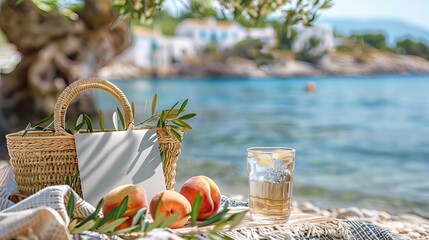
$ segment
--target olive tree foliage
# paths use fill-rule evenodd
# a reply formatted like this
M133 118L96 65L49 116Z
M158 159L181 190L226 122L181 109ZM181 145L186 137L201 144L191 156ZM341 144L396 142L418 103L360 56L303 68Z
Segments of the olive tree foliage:
M147 23L156 20L165 7L164 0L0 0L0 27L8 42L14 44L22 56L22 60L10 74L2 75L0 79L0 159L6 158L4 135L24 128L28 122L36 121L52 112L56 99L61 91L72 82L84 77L96 75L98 70L107 64L131 45L132 41L131 28L134 24ZM215 9L221 14L232 20L244 17L255 24L264 20L275 11L285 30L295 24L301 23L308 26L318 17L318 10L330 7L332 0L202 0L198 1L178 0L169 0L186 12L190 12L192 17L199 17L198 12L204 12L205 8ZM69 115L94 110L91 95L82 94L70 108Z

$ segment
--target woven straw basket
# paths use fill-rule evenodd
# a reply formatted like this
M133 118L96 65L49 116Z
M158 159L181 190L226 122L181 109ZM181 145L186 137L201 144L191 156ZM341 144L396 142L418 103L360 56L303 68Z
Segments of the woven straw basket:
M128 130L133 130L134 126L132 110L128 101L122 91L111 83L105 80L97 78L89 78L76 81L67 87L61 94L56 103L54 113L54 126L55 132L45 131L30 131L24 137L21 132L14 133L6 135L7 141L7 145L10 157L10 162L13 168L18 188L18 195L29 196L48 186L64 184L66 177L72 178L78 171L78 166L75 142L73 136L65 131L63 127L65 124L65 115L68 107L74 97L83 91L91 89L98 89L103 90L114 96L119 102L123 108L126 125ZM167 189L173 189L175 184L176 169L176 165L181 148L181 142L169 136L166 130L162 128L156 128L160 152L165 151L165 158L163 162L163 167ZM78 194L82 196L80 180L79 178L73 188Z

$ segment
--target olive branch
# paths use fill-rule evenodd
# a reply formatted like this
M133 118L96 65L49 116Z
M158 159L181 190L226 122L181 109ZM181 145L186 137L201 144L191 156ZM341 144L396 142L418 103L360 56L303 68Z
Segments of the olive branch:
M172 107L160 111L160 113L156 112L158 101L158 97L156 93L152 100L151 114L148 118L144 119L147 105L147 100L143 110L143 120L139 123L135 125L136 129L152 128L153 127L164 128L167 132L169 136L181 142L183 133L192 129L191 125L187 123L187 120L191 119L197 115L194 113L183 114L186 112L186 107L188 103L188 99L184 100L179 108L180 101L176 102ZM34 124L28 123L22 134L24 136L31 131L50 131L55 132L53 125L53 114L52 114ZM86 132L94 132L94 125L90 117L86 114L80 114L74 127L68 129L67 124L63 127L65 131L71 134L78 132L86 126ZM120 131L119 125L120 123L124 130L126 127L124 116L118 106L112 117L114 128L109 131L115 130ZM102 112L99 109L98 116L98 123L101 131L106 131ZM134 102L131 102L131 109L134 118L135 116L135 107Z
M119 205L111 210L104 216L100 213L103 202L103 198L99 201L95 211L87 217L80 221L74 217L75 199L74 193L70 195L67 205L67 213L71 221L68 226L69 233L78 234L87 231L91 231L109 235L115 235L135 233L141 233L146 234L156 228L167 228L175 222L179 218L179 214L175 213L168 217L163 213L159 215L152 221L146 217L147 209L143 208L139 209L133 217L130 227L119 230L114 230L120 225L125 222L129 217L121 217L127 211L128 195L123 199ZM197 217L202 199L202 195L199 193L193 202L191 212L184 217L190 217L190 225L195 228L190 232L192 233L181 236L186 239L198 239L196 234L205 234L210 239L232 239L219 233L220 230L227 229L231 230L241 223L247 211L243 211L226 216L229 211L228 204L225 204L224 208L215 215L204 221L197 223ZM155 208L155 213L157 212L162 196L157 202ZM202 227L212 226L211 229L202 231Z

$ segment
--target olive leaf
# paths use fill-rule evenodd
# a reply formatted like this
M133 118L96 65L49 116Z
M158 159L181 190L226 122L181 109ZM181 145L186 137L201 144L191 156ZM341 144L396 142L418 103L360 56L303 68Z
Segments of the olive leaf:
M173 213L172 215L163 221L159 227L160 228L165 228L171 226L178 218L179 220L180 214L178 213Z
M140 226L139 230L145 232L147 232L147 230L149 226L149 222L142 216L141 223L140 221Z
M69 178L71 177L67 176L66 175L65 182L64 184L69 186L72 187L76 184L79 176L79 172L76 172L71 179Z
M34 124L34 126L42 125L43 124L49 121L53 120L54 114L50 114L50 115L46 117Z
M93 126L92 121L88 115L84 114L83 115L83 120L86 124L88 128L88 130L89 132L93 132Z
M165 126L165 113L166 115L165 111L162 111L157 123L157 127L161 127L161 128Z
M177 122L182 126L188 129L192 129L192 127L184 121L181 119L176 119L175 121Z
M200 209L200 205L202 200L202 195L199 191L198 193L194 200L192 204L192 208L190 213L191 225L191 226L195 226L196 220L197 222L198 214Z
M120 109L118 107L116 108L117 110L117 114L118 112L119 119L122 125L122 128L125 129L125 123L123 115Z
M133 226L126 228L112 232L108 233L108 235L116 235L128 233L133 231L135 230L140 226Z
M210 225L219 221L226 215L229 210L228 207L229 207L228 202L227 202L224 207L224 209L213 216L206 220L197 226L200 227L204 227Z
M179 113L179 109L171 109L171 111L167 114L166 119L170 119L168 120L172 119L171 120L176 118Z
M72 232L75 228L78 222L78 221L77 219L73 219L69 224L68 228L69 232Z
M188 99L186 99L182 104L180 108L179 109L178 114L179 114L185 111L185 108L188 102Z
M157 216L157 212L161 203L161 200L163 196L163 193L161 193L161 194L158 200L157 200L153 214L153 216Z
M78 131L85 125L85 122L83 121L81 122L73 128L73 130Z
M224 237L226 236L222 236L215 232L211 231L210 231L207 233L207 237L211 240L225 240L228 239Z
M72 134L74 133L69 129L65 128L66 129L63 128L67 133Z
M145 213L146 215L147 210L146 208L142 208L138 210L134 216L132 220L131 226L133 226L137 224L138 222L142 217L143 216L144 218Z
M33 125L30 123L28 123L22 135L22 137L26 135L29 132L27 131L39 130L44 130L42 131L50 130L54 130L48 128L53 124L53 120L52 122L54 116L55 115L51 114L50 115L44 118ZM43 124L50 121L52 121L48 126L44 127L40 126Z
M108 222L108 221L113 220L116 215L118 208L119 207L116 207L114 208L105 215L101 220L99 224L99 226L101 226ZM95 216L94 217L95 219Z
M124 218L119 218L113 221L103 225L96 230L100 233L106 233L113 232L115 228L116 228L123 223L129 218L127 217L122 217Z
M70 179L68 175L65 179L65 185L66 185L70 186L71 184L70 183Z
M175 103L168 111L166 115L166 118L170 118L169 117L173 110L179 103L179 101ZM177 113L175 116L173 113L172 118L173 118L177 116Z
M248 211L241 211L243 212L236 213L232 215L228 218L228 221L230 221L229 225L229 229L231 230L240 224L242 220L243 220L245 216Z
M75 205L75 197L73 193L71 193L69 197L69 200L67 206L67 214L71 220L73 218Z
M86 218L81 221L81 222L77 224L77 227L79 227L85 224L89 221L91 220L95 220L97 222L94 224L94 228L98 227L100 224L99 215L103 201L103 199L101 199L97 205L95 212L94 212Z
M221 219L220 221L216 222L216 223L213 229L211 230L216 232L222 229L228 222L228 219Z
M118 219L126 212L128 203L128 194L121 202L115 215L114 219Z
M135 115L135 106L133 100L131 103L132 116L134 117Z
M157 216L153 222L148 224L147 228L143 231L145 232L149 232L154 229L157 228L159 228L162 224L165 219L165 213L161 213L163 214L157 215Z
M101 222L102 218L100 218L100 213L104 199L102 199L98 202L95 212L92 213L93 218L96 222L95 226L93 227L95 228L99 227Z
M72 234L83 233L81 232L87 231L92 229L95 224L95 221L91 219L92 220L90 220L84 224L80 226L76 226L73 231L71 231Z
M180 117L178 118L182 120L187 120L192 118L196 116L196 114L194 113L190 113L192 114L188 114Z
M84 123L83 118L83 114L80 114L76 121L76 126L78 126L82 123Z
M173 135L172 136L180 142L182 142L182 137L176 130L172 129L171 130L171 131Z
M144 119L145 114L147 107L147 100L145 100L145 103L142 114L142 119Z
M161 160L163 164L165 164L166 156L166 151L164 150L162 151L161 152Z
M157 102L158 99L157 94L155 94L152 101L152 116L155 114Z
M144 121L137 125L141 125L155 121L158 117L159 116L153 116Z
M248 211L244 211L237 213L233 214L227 218L226 219L224 218L219 221L218 220L215 224L215 227L211 230L213 231L217 231L221 230L224 226L228 224L229 226L229 230L231 230L239 224L240 224L242 220L245 216L247 212Z
M76 172L73 177L70 183L70 186L73 187L77 182L80 175L79 172Z
M28 123L22 135L22 137L26 135L27 133L31 128L31 123Z
M118 130L118 121L117 112L114 112L112 116L112 117L114 128L117 132Z

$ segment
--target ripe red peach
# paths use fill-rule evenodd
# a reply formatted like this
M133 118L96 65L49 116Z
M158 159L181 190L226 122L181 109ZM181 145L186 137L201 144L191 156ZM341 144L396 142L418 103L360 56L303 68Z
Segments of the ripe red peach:
M208 218L217 212L220 208L221 196L220 190L213 180L205 176L194 176L185 182L180 190L180 194L182 194L192 205L198 193L202 194L202 198L198 215L198 220L204 220Z
M123 185L116 188L109 192L105 197L102 206L102 211L104 215L105 215L114 208L120 205L121 201L128 195L127 211L120 217L129 217L126 221L115 229L116 230L127 228L131 226L132 219L136 213L139 209L148 207L146 194L145 190L141 187L131 184Z
M174 213L178 213L179 215L178 219L171 225L168 227L173 228L178 228L183 227L187 222L190 216L185 216L191 212L191 206L187 199L179 193L170 190L166 190L157 194L150 202L150 212L154 221L158 217L164 213L166 218L167 218L174 214ZM159 202L158 208L155 214L155 210L158 200Z

